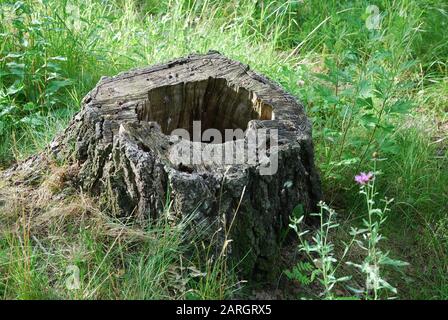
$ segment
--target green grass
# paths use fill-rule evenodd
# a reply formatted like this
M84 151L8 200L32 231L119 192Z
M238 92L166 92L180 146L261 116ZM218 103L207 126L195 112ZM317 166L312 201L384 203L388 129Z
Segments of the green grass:
M187 218L175 225L161 218L157 223L144 228L130 222L126 223L113 218L98 209L94 199L75 194L62 200L50 200L52 192L44 184L36 192L28 193L26 197L12 193L4 195L10 207L0 210L0 218L3 228L0 234L0 296L5 299L187 299L222 299L230 297L234 290L235 280L222 259L212 264L209 260L204 262L200 257L199 251L195 251L189 244L198 242L193 238L188 238L190 223ZM42 215L36 215L34 211L42 211ZM10 191L25 191L3 188ZM207 264L208 268L202 268L203 263Z
M387 249L412 266L392 276L401 298L448 298L448 239L447 205L448 201L447 141L448 129L448 35L445 31L448 21L448 4L442 0L412 0L375 1L383 18L378 31L366 28L368 1L230 1L218 0L114 1L110 0L36 1L0 1L0 166L5 167L40 150L60 131L79 108L81 100L102 76L109 76L128 69L165 61L193 52L205 52L212 49L248 64L254 69L269 76L304 102L309 116L313 121L317 163L322 175L326 201L339 212L341 228L359 226L363 210L352 176L362 170L370 170L373 152L385 159L378 164L384 174L378 187L381 195L396 198L385 230ZM90 233L75 225L70 232L74 244L82 248L79 258L61 254L64 243L45 243L50 237L44 236L40 246L33 237L25 240L23 234L6 234L1 236L0 254L2 274L0 293L6 298L127 298L230 297L235 279L222 276L222 272L204 262L197 272L184 273L179 239L159 230L147 231L164 234L159 242L118 243ZM64 289L65 267L73 263L79 264L84 286L82 292L68 292ZM207 277L189 277L206 272ZM47 254L41 249L49 247Z

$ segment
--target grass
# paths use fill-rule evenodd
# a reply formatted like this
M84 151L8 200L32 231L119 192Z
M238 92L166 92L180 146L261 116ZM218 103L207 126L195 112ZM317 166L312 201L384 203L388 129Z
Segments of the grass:
M155 225L149 225L144 228L129 221L122 221L114 218L99 209L95 200L74 191L70 194L61 194L61 189L54 184L61 179L57 173L48 175L39 188L32 190L19 189L6 187L2 189L2 198L8 203L1 211L2 232L0 239L0 293L3 298L10 299L179 299L196 298L223 299L230 296L230 292L235 291L230 269L228 273L224 264L219 261L213 265L206 277L200 269L202 261L198 254L193 254L193 259L185 259L191 255L191 242L196 243L196 239L187 239L189 223L188 218L174 225L163 218ZM222 279L222 274L227 275L229 279ZM167 216L169 211L167 204Z
M341 231L361 224L363 208L352 177L361 170L370 170L373 152L386 159L377 165L384 174L377 188L380 195L396 198L384 231L388 239L384 246L396 257L411 264L401 273L392 272L392 280L398 288L398 298L433 299L448 299L448 242L447 238L448 166L448 121L447 88L448 35L444 31L448 22L448 5L441 0L412 1L408 0L376 1L381 17L379 29L366 28L368 1L232 1L214 0L118 1L104 0L40 1L34 0L16 1L0 0L0 165L5 168L44 148L79 108L82 97L93 88L101 76L110 76L127 69L169 60L193 52L204 52L214 49L243 62L280 83L284 88L303 101L313 122L317 164L321 170L326 202L337 210ZM107 226L117 224L95 208L87 197L75 191L58 203L59 188L50 192L50 204L43 205L38 191L32 207L8 196L29 190L8 190L9 186L2 186L0 193L7 203L0 208L1 220L7 221L11 228L3 228L0 237L0 294L6 298L215 298L231 297L238 286L235 277L222 277L222 272L202 260L188 261L183 253L190 251L181 244L182 230L172 231L164 224L142 231L135 226L116 226L114 237ZM65 290L66 268L71 265L78 266L83 290ZM48 227L35 230L38 218L46 215L58 217ZM134 229L144 233L135 239ZM336 244L343 240L342 236L333 240Z

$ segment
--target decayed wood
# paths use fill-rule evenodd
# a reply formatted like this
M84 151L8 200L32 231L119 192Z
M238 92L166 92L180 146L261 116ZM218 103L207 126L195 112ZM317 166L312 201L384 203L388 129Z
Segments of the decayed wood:
M287 227L289 215L297 204L301 203L307 212L313 210L320 197L320 182L315 168L310 124L301 105L291 96L274 83L252 71L245 65L227 58L215 52L204 55L192 55L163 64L123 73L111 78L103 78L83 100L82 107L63 134L54 140L50 148L54 156L76 162L80 169L77 179L83 189L101 198L119 216L133 216L137 219L156 219L162 214L167 198L171 199L174 212L179 216L194 213L194 221L211 226L210 235L221 227L221 239L233 220L230 238L232 256L238 259L244 258L239 267L248 274L265 274L271 271L279 253L281 232ZM251 164L226 165L202 163L186 166L172 163L168 154L173 141L168 134L178 127L192 132L193 120L201 120L203 128L256 130L258 128L279 129L278 146L268 151L278 156L278 172L273 175L259 175L259 163Z

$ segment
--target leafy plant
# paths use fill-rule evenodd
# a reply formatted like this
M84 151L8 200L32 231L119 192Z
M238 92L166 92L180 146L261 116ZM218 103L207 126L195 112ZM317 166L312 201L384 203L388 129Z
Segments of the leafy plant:
M306 285L310 284L314 279L318 280L324 289L321 295L327 299L333 299L335 296L333 292L334 287L337 283L341 283L349 280L351 276L339 277L336 275L340 265L335 255L334 245L329 238L331 230L336 228L340 225L336 221L336 212L321 201L318 205L321 209L319 213L311 215L319 217L320 223L319 229L311 236L311 240L307 240L305 237L309 232L309 230L302 230L300 225L303 225L304 215L297 217L291 217L291 221L290 226L296 233L300 242L299 247L299 251L305 253L308 258L314 265L314 270L311 270L309 262L306 266L301 262L286 275ZM347 247L340 261L344 259L353 241ZM310 276L304 275L303 271L311 272Z
M318 274L319 270L314 267L311 263L307 262L300 262L291 269L292 270L287 270L285 271L285 275L291 280L295 280L299 282L301 284L307 286L311 284L316 278Z
M307 239L310 229L303 229L304 214L300 217L292 217L290 226L297 234L299 241L299 251L304 253L309 260L314 266L309 263L300 262L290 271L285 272L288 278L296 280L305 285L309 285L314 279L318 279L323 288L321 295L327 299L337 298L334 289L337 284L343 284L351 280L352 276L339 276L341 263L356 267L365 275L365 285L363 290L356 289L349 285L345 286L357 295L361 295L367 299L379 299L384 289L396 294L397 290L384 279L383 270L384 266L401 267L409 264L405 262L390 258L389 253L380 249L379 242L384 239L381 230L390 210L388 207L393 200L383 199L384 207L380 208L376 207L375 199L378 194L375 190L375 177L380 173L376 172L362 173L354 178L360 186L360 193L365 197L367 209L367 217L362 219L363 228L351 228L350 235L350 241L342 243L343 251L338 258L335 247L331 240L331 232L340 226L336 221L336 212L323 202L319 202L320 212L312 215L319 217L320 227ZM365 254L363 261L359 262L344 261L354 245L360 248Z
M318 136L326 153L326 160L323 164L327 175L333 175L338 167L350 167L356 162L359 169L367 158L375 149L386 155L396 154L398 146L394 137L397 118L409 113L413 107L413 103L406 98L404 92L411 86L408 80L397 80L398 75L405 73L414 65L408 62L397 66L391 66L394 60L390 52L382 50L374 53L366 60L356 52L348 51L340 56L326 58L324 62L325 72L314 74L316 81L307 94L309 102L312 106L311 111L315 118L314 124L319 127Z
M2 22L0 29L0 37L2 41L0 48L0 136L5 135L7 126L21 127L26 126L36 130L46 125L45 116L51 111L64 105L60 97L63 90L71 86L73 82L64 75L63 66L67 59L62 56L51 56L49 48L50 44L47 35L47 30L56 29L54 18L47 16L36 17L33 13L32 5L27 2L17 1L13 3L3 2L0 6L0 15Z
M384 267L389 266L397 268L407 266L409 263L390 258L389 253L382 250L379 245L380 241L384 239L381 230L387 219L390 210L389 206L393 201L393 199L384 199L380 201L384 204L381 208L376 205L376 198L378 195L375 188L375 181L380 172L375 171L368 174L362 173L354 178L360 186L360 192L365 198L367 210L367 218L363 219L363 228L358 230L353 229L352 234L361 235L361 239L355 241L358 247L366 253L364 260L360 263L347 262L347 264L354 266L366 275L366 281L364 291L364 296L368 298L379 299L382 291L387 290L397 295L397 289L387 282L382 271Z

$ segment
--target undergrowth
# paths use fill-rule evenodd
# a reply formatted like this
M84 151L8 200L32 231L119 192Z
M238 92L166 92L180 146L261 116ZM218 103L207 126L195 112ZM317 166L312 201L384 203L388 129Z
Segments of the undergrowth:
M394 198L388 220L382 227L384 250L411 265L402 270L388 273L388 280L397 290L397 298L448 299L448 242L447 237L448 169L447 39L448 5L444 0L344 1L167 0L163 1L143 0L123 1L101 0L0 0L0 165L4 168L41 150L67 123L80 106L81 99L101 78L132 68L169 60L193 52L205 52L212 49L245 63L276 81L303 102L312 121L317 165L321 170L326 204L337 212L337 230L332 239L337 257L342 254L349 229L362 223L364 207L352 178L370 164L374 155L385 160L378 163L378 169L384 173L376 186L379 197ZM147 230L109 220L107 213L99 211L88 197L76 192L64 200L42 204L36 194L28 199L29 190L11 190L5 185L0 190L1 219L15 228L2 227L0 238L0 293L6 298L218 298L234 296L236 279L215 275L213 266L204 262L201 269L185 260L182 228L169 228L164 222ZM67 278L71 285L78 272L82 289L67 290ZM50 217L37 231L34 219L43 219L41 215ZM12 207L6 195L14 194L18 199ZM126 236L138 229L139 240ZM343 266L344 273L360 276ZM114 236L105 232L113 224ZM302 260L302 272L310 269ZM350 294L342 286L342 296Z

